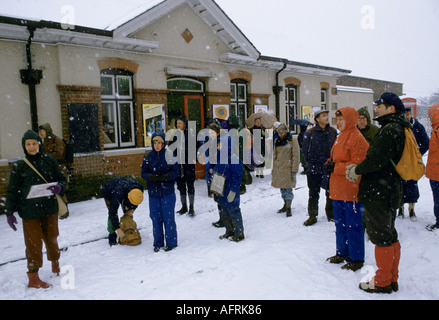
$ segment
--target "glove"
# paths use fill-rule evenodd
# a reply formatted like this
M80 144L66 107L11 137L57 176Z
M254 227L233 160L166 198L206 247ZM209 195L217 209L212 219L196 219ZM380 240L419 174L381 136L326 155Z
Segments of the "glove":
M355 171L355 170L357 166L356 164L352 164L347 167L346 174L346 179L347 179L352 182L357 182L359 180L360 176L361 175L356 174Z
M53 193L51 194L58 195L61 191L61 187L58 183L57 185L51 186L46 189L49 190Z
M13 215L8 215L7 218L7 222L10 227L15 231L17 231L17 229L15 225L13 225L18 223L16 217Z
M148 180L150 180L152 182L158 182L159 180L159 175L157 174L150 174L148 178Z
M227 197L227 201L230 203L234 201L236 194L236 192L230 191Z
M333 172L335 167L335 163L333 161L329 161L325 164L325 168L327 172L327 173L331 173Z
M158 181L160 181L165 182L170 180L170 178L168 174L160 174L162 175L158 175Z

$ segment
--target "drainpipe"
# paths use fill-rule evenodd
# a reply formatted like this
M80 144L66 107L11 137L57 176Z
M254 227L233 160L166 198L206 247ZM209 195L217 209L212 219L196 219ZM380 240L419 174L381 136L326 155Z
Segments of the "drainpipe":
M35 86L40 83L40 81L42 78L42 70L38 70L32 69L32 60L30 47L32 42L32 39L34 35L35 27L28 25L29 37L26 44L27 69L20 70L20 75L22 83L28 85L29 89L29 93L30 109L31 116L32 130L38 132L38 123L37 106L36 93Z
M276 112L276 116L279 121L280 121L280 98L279 96L282 91L283 91L283 87L281 86L279 86L279 74L286 69L288 60L283 60L284 64L282 68L276 74L276 84L273 88L273 91L275 95Z

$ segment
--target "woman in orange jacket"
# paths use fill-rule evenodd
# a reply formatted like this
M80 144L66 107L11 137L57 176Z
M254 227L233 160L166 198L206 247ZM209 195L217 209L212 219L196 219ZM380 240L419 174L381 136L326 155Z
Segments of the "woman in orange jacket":
M439 133L438 135L439 127L439 104L437 104L432 106L429 110L429 114L432 125L432 132L430 140L429 149L429 153L426 168L426 176L430 181L431 188L433 193L434 205L434 214L436 218L436 223L427 226L428 231L432 231L439 228Z
M363 266L365 253L364 244L363 212L364 208L358 201L357 195L360 181L354 182L349 181L346 177L346 170L349 165L353 164L357 164L364 160L369 147L368 143L356 126L359 113L353 107L344 107L336 112L337 129L341 132L338 136L331 151L331 158L328 162L327 167L333 169L330 178L330 197L333 202L334 219L336 228L336 255L327 259L331 263L335 263L348 262L341 268L355 271L359 269Z

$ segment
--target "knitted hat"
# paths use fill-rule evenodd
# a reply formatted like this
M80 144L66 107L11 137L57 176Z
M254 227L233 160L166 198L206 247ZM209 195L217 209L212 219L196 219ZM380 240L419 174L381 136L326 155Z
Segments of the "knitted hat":
M132 204L136 206L140 205L142 203L143 199L143 193L141 190L137 189L132 189L128 194L128 198L131 203Z
M277 127L277 131L279 134L283 134L284 132L288 131L288 129L286 125L282 123L283 124L281 124Z

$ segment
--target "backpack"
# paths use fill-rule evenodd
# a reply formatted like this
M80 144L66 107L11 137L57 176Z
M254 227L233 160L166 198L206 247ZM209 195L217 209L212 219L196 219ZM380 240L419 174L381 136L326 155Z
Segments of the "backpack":
M421 153L420 153L418 144L411 129L406 127L404 129L405 134L405 138L404 149L400 160L397 165L391 160L392 164L395 166L396 170L402 179L407 181L412 180L418 181L424 176L425 172L425 165L424 165Z
M132 216L126 215L124 215L120 220L120 226L121 230L125 233L125 237L121 238L120 240L120 244L122 245L135 246L141 244L141 236L138 229L137 230L137 225Z

